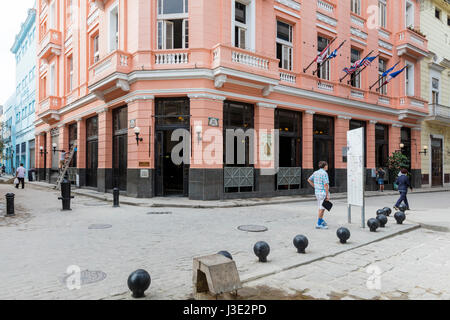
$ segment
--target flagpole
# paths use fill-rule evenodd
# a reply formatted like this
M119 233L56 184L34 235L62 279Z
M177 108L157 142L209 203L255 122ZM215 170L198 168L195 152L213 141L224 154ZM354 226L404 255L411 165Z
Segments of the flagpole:
M314 60L305 68L303 70L304 73L313 65L317 58L318 57L314 58ZM338 38L336 36L328 45L327 47L329 48L333 42Z
M341 80L338 81L342 82L342 80L343 80L351 73L346 73L346 75L339 79ZM373 50L367 55L365 55L367 56L363 58L362 61L364 60L369 56L371 55L374 50Z
M355 75L355 77L357 76L369 66L367 65L365 65L364 68L363 68L359 70L358 71ZM376 59L380 54L377 54L379 55L375 56ZM350 83L350 79L347 83L348 84Z
M313 71L313 75L314 77L315 73L317 73L320 67L329 60L330 60L328 56L327 57L321 64L320 62L320 66L316 68L317 69ZM344 40L341 44L336 50L338 50L345 44L346 40Z
M390 82L386 82L386 81L376 89L377 92L384 86L388 84ZM398 71L395 72L399 72L395 77L402 72L403 72L403 71L406 67L406 66L404 67ZM389 75L388 76L389 78Z
M379 77L376 82L373 83L369 88L370 91L383 77L384 76L379 76ZM394 66L394 67L400 63L401 62L397 62ZM387 76L386 74L384 77Z

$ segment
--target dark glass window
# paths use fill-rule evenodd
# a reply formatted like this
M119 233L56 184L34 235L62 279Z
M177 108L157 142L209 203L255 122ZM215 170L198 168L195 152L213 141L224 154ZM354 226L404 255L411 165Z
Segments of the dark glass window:
M360 75L355 76L358 71L356 71L350 75L350 82L351 86L358 88L360 87ZM360 60L361 52L356 49L351 48L351 64L355 63L356 61Z
M291 27L290 25L280 21L277 21L277 38L285 41L290 42L292 41L291 36Z
M69 131L69 150L72 149L73 144L76 142L77 142L77 123L76 123L69 125L68 129ZM69 166L72 167L77 167L77 154L75 150L73 157Z
M402 149L401 150L403 155L404 155L408 158L409 162L408 170L410 169L411 161L411 128L403 127L401 129L401 143L404 145Z
M301 126L302 116L301 112L299 112L281 109L277 109L275 116L275 129L279 130L279 145L278 149L279 157L279 167L301 167L301 144L302 128Z
M238 2L235 2L235 20L244 24L246 23L246 5L243 4Z
M92 139L96 139L98 136L98 117L96 116L86 120L87 139L91 138Z
M128 110L126 106L125 107L121 107L114 110L113 113L113 122L114 126L113 131L118 131L127 130L128 126Z
M314 135L325 136L333 136L333 120L331 117L321 116L315 116L314 119Z
M388 126L386 125L377 124L375 127L375 148L376 166L377 168L382 167L387 167L388 165L389 144L388 137Z
M189 99L184 97L180 98L172 98L156 99L156 124L161 125L189 125L190 121L189 114Z
M319 115L315 114L313 120L313 162L314 170L318 170L319 161L327 161L328 165L328 173L330 181L330 186L334 186L335 181L334 176L335 172L334 167L334 147L335 143L334 138L334 118L329 116Z

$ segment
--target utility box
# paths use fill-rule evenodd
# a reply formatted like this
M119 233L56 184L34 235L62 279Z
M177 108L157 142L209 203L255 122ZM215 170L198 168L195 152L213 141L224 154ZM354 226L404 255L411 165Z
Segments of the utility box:
M210 293L216 295L233 292L241 288L242 287L236 265L234 261L220 254L216 254L195 258L193 259L193 279L194 295L201 293Z

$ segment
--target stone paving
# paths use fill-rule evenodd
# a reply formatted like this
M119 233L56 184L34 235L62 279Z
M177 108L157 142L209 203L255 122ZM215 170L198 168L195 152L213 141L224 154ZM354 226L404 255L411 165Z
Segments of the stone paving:
M372 262L370 257L390 251L382 246L371 255L354 253L352 262L333 268L333 260L354 252L362 252L378 245L395 243L392 236L415 229L417 225L407 220L404 225L396 225L391 217L387 227L374 233L361 229L358 214L354 213L353 224L348 226L345 200L334 200L333 213L326 216L331 230L317 230L313 228L316 218L316 201L248 207L205 209L183 208L152 208L126 205L113 209L111 203L77 195L72 204L73 211L62 212L58 192L27 185L25 190L16 190L10 185L0 185L0 195L12 191L16 193L16 203L21 209L16 218L5 218L0 212L0 282L2 286L0 299L126 299L130 296L125 282L132 271L141 268L148 270L152 276L152 283L147 299L187 299L192 292L192 257L214 253L220 250L229 250L236 261L241 278L247 287L254 282L270 286L277 276L288 279L291 272L302 281L291 284L299 290L306 286L310 290L319 290L321 281L316 281L317 264L322 264L340 275L324 273L323 278L330 282L345 278L349 270L356 273L347 283L362 281L369 275L362 269ZM69 290L63 279L67 276L66 269L73 265L79 266L80 270L99 271L106 273L106 279L96 283L82 284L80 290ZM431 209L450 203L441 193L411 195L410 199L417 209L426 212L428 205L418 206L422 203L431 203ZM260 240L266 241L272 246L268 264L259 264L252 251L253 244ZM292 244L293 237L299 233L307 235L310 241L307 255L298 255ZM392 196L367 199L368 216L381 206L389 206L396 198ZM335 234L337 228L343 225L349 227L353 235L347 245L340 244ZM266 226L269 230L263 233L240 232L237 227L245 224L257 224ZM93 224L111 224L111 229L88 229ZM315 294L315 298L325 297L325 291ZM390 264L395 265L395 253L393 253ZM412 231L399 237L412 235L419 231ZM403 241L399 247L408 246L408 241ZM358 296L348 292L349 297ZM441 256L442 263L448 263Z

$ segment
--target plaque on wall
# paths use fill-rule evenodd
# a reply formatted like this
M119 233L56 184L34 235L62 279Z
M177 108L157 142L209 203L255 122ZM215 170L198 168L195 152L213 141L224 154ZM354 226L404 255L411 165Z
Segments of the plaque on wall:
M219 119L217 118L209 117L208 120L208 125L214 127L218 127L219 125Z
M135 128L136 124L136 119L131 119L130 122L130 128Z
M141 169L140 172L140 177L143 178L149 178L149 170L147 169Z
M150 162L139 162L139 167L149 167L150 166Z

